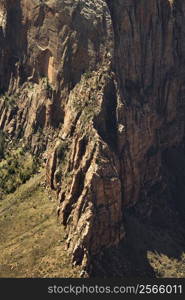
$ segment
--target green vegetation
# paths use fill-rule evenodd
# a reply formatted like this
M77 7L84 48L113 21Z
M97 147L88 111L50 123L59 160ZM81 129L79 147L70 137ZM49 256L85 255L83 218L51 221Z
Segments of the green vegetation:
M19 96L19 93L13 94L15 95L11 95L7 93L5 93L1 98L4 102L7 107L16 107L17 100Z
M81 112L81 120L84 122L82 123L87 122L92 119L94 115L98 112L99 107L97 103L96 98L93 94L89 99L83 100L85 99L76 99L74 103L73 102L73 107L77 112Z
M61 161L67 160L66 159L69 148L69 145L67 141L63 141L62 143L61 141L57 148L57 158Z
M5 140L4 134L1 130L0 133L0 158L1 160L4 156Z
M55 203L48 199L48 195L46 189L43 187L45 175L42 169L41 173L37 174L24 184L19 187L15 193L6 196L0 203L0 277L59 277L79 277L80 269L79 267L72 267L70 258L65 249L65 232L63 228L57 220Z
M57 182L60 183L64 183L65 180L68 176L67 165L70 149L70 142L68 141L61 141L58 146L57 149L57 153L58 167L55 173L55 177Z
M185 276L185 253L182 253L180 257L178 258L169 257L168 255L161 253L157 253L153 251L148 251L147 256L148 260L150 264L154 270L156 274L156 277L161 278L184 278Z
M21 147L16 150L12 150L10 153L6 153L5 157L4 158L0 163L0 190L1 194L7 193L6 194L14 192L18 186L27 181L38 169L39 163L37 159L33 158L33 156L32 155L28 153L24 153L24 151Z
M55 177L57 182L60 183L62 178L63 173L61 168L58 168L55 173Z
M84 96L79 95L79 98L75 98L72 104L72 109L73 109L77 112L81 112L81 117L82 121L89 121L99 110L99 106L97 100L96 94L96 90L95 89L95 94L91 93L86 99ZM82 77L82 84L85 84L88 92L88 89L91 89L91 82L90 78L92 77L92 73L88 71L89 72L84 73Z
M43 79L43 83L45 87L48 94L48 96L50 99L54 91L54 89L50 82L49 81L48 77L44 77Z
M83 74L83 78L86 80L90 78L91 78L92 75L90 71L87 71L87 72Z

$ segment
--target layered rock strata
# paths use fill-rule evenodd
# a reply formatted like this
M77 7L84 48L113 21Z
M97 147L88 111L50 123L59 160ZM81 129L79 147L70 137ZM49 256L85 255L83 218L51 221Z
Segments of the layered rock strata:
M42 152L47 157L46 178L48 185L55 190L59 202L58 215L67 232L67 247L72 254L74 263L88 265L92 257L100 253L106 248L119 243L125 236L123 213L125 207L133 206L142 199L147 199L151 207L164 191L173 199L173 192L170 183L172 177L179 192L179 198L184 192L184 127L185 55L185 41L184 37L185 19L185 3L181 0L106 0L87 1L53 0L44 1L34 0L0 0L0 85L1 91L0 114L0 128L13 138L22 138L36 154ZM184 209L183 199L180 199L180 206ZM179 168L177 173L175 166L177 159Z

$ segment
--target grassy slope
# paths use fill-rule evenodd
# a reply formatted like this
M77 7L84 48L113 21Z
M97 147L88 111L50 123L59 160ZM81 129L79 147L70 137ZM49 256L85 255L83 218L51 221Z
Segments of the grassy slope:
M47 191L39 184L44 180L43 174L41 173L36 175L27 182L19 187L15 193L9 195L4 199L0 201L0 277L78 277L80 270L71 266L70 259L66 254L64 242L64 233L61 226L57 223L55 203L48 199Z
M24 184L19 187L13 194L10 194L0 201L0 277L79 277L80 272L80 268L72 268L70 259L67 255L64 242L65 236L62 226L58 224L56 216L56 206L54 202L48 199L47 191L43 188L41 184L44 180L44 175L41 173L36 175ZM103 276L110 277L114 276L137 277L174 277L185 278L185 250L184 228L175 222L170 227L171 221L166 220L166 225L143 224L141 220L129 215L126 219L126 229L127 235L126 240L122 242L118 248L109 250L103 257L103 269L106 270L106 274L102 274L102 270L96 265L95 276Z

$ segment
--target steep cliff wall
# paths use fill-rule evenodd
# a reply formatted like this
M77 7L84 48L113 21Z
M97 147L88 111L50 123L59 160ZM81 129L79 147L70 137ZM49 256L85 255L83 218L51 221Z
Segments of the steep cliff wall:
M74 263L87 265L91 261L91 257L100 253L106 248L119 243L125 236L123 214L125 207L131 207L140 201L146 200L150 208L147 212L150 216L154 203L167 194L166 201L173 201L175 188L179 193L176 202L184 210L183 198L184 192L184 139L185 41L184 37L185 19L185 3L180 0L118 0L76 1L0 0L0 59L1 63L0 76L1 97L0 108L0 127L12 137L22 138L36 154L42 152L47 159L46 178L48 185L55 190L59 203L58 212L61 222L66 226L68 250L72 253Z

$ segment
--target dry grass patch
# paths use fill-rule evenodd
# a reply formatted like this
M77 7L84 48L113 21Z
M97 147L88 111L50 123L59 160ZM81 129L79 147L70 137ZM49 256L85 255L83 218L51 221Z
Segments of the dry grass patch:
M47 191L41 186L41 182L43 182L44 178L43 172L41 172L19 187L15 193L6 196L4 200L0 201L0 277L79 277L80 269L72 267L70 259L65 250L64 237L65 233L61 225L58 224L56 214L56 206L54 202L48 199Z

